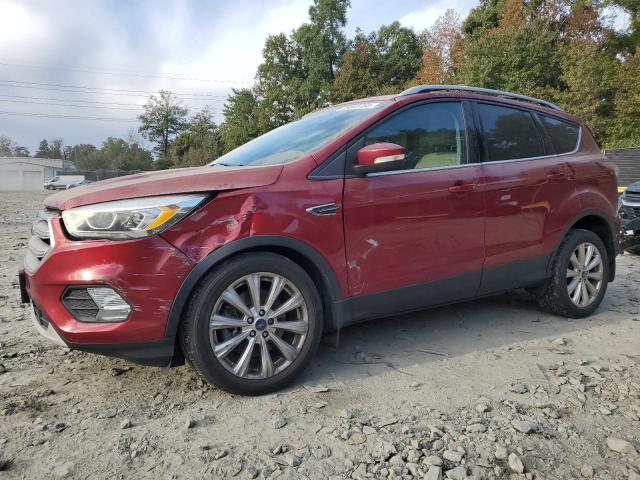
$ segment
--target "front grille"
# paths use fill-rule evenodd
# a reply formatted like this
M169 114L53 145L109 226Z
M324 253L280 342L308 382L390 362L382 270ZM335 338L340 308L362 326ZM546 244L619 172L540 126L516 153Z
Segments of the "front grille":
M32 235L28 242L27 249L24 260L24 264L25 268L28 272L33 273L39 268L43 260L52 247L52 243L50 221L53 215L47 211L41 210L38 215L32 226Z
M62 303L78 321L96 321L99 312L99 308L93 300L85 287L70 287L63 293Z
M628 191L624 193L624 199L630 202L639 203L640 203L640 193L636 192L630 192Z
M620 209L619 214L623 221L627 221L637 219L635 218L640 218L640 207L634 207L623 205Z

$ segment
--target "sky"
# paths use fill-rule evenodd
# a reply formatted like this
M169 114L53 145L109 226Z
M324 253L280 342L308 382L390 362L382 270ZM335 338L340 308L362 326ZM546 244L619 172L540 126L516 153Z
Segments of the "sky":
M99 145L109 136L127 138L131 135L137 136L137 117L147 97L162 88L176 92L193 112L208 105L219 123L224 99L232 87L248 87L252 84L266 37L271 34L288 33L306 21L311 0L236 0L232 1L182 0L141 0L134 2L122 0L0 0L0 135L5 135L34 152L41 139L63 138L65 146L88 142ZM367 32L397 20L419 32L429 27L449 8L455 8L463 19L478 0L351 0L346 31L351 36L358 27Z

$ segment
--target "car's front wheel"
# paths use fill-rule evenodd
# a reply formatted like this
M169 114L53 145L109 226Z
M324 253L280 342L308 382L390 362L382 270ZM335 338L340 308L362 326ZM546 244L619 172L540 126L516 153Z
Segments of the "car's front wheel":
M609 275L609 261L607 251L600 237L591 231L575 229L570 231L562 243L556 255L552 269L552 276L548 283L541 289L538 298L540 305L548 312L572 318L582 318L591 314L600 304L606 291Z
M270 253L262 252L244 254L226 262L207 275L193 294L181 325L180 340L185 357L208 382L231 393L247 395L263 394L285 387L306 367L317 350L322 332L322 307L318 293L309 275L297 264L285 257Z

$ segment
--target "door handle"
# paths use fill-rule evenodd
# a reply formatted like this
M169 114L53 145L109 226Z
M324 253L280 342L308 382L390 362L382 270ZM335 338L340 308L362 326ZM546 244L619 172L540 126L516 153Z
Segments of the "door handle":
M567 179L567 175L563 173L557 172L551 172L546 175L547 180L552 181L561 181Z
M464 193L473 191L477 189L478 185L474 183L466 183L462 184L459 184L451 186L448 189L450 193Z

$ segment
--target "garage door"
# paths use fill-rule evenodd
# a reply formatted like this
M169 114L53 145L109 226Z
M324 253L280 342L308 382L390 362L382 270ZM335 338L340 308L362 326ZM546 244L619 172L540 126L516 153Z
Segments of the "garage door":
M44 181L43 180L43 171L23 171L23 190L42 190Z
M0 170L0 191L5 190L17 190L21 189L22 183L22 176L20 170Z

